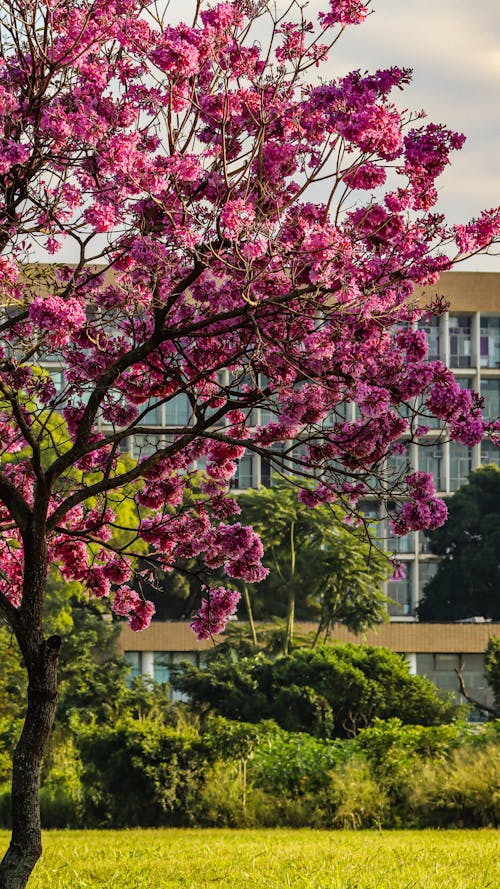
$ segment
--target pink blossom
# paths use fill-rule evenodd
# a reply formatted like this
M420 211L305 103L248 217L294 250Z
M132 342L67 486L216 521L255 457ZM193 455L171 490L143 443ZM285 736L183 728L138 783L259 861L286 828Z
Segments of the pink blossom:
M97 232L103 233L109 231L115 223L116 217L116 209L109 203L100 201L96 201L93 206L85 209L85 217L87 221L93 228Z
M127 616L132 612L136 613L136 611L142 600L136 591L127 586L121 586L116 590L112 603L112 610L118 615L123 616Z
M235 199L227 202L222 211L220 217L222 229L225 235L230 238L236 238L246 228L252 225L255 217L255 212L253 207L241 199Z
M331 13L320 13L319 17L323 27L331 27L337 24L345 25L362 23L368 14L368 6L360 0L330 0Z
M190 625L198 639L206 639L223 632L229 618L236 613L238 603L241 597L239 592L222 587L205 589L206 596L202 598L201 605Z
M132 630L139 631L146 629L150 624L156 610L154 605L150 600L141 601L141 604L130 611L128 621Z

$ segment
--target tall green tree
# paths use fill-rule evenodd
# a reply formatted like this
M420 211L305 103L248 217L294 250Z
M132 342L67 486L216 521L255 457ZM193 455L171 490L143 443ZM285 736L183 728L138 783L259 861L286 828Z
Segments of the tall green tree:
M493 465L487 465L471 473L467 482L447 501L449 516L445 525L431 532L426 532L432 553L442 557L437 572L425 587L423 598L419 607L419 618L423 621L438 621L461 620L478 616L500 621L500 469Z
M277 616L286 618L286 628L283 647L285 654L291 649L295 617L318 621L317 640L322 633L326 639L333 624L343 624L358 633L385 620L387 615L383 583L387 579L389 563L386 556L369 541L363 531L349 526L346 522L346 513L334 504L321 504L312 509L297 498L297 489L291 481L277 480L273 487L247 491L239 495L238 500L242 509L241 522L251 524L261 537L265 551L263 564L270 569L268 577L257 585L247 585L244 591L250 617L265 618Z
M355 644L336 644L295 650L289 655L276 658L260 652L255 656L239 658L234 650L216 652L203 670L186 663L173 680L173 685L188 695L199 712L200 708L229 718L249 722L271 719L288 731L304 731L320 737L343 737L353 735L377 718L385 719L398 717L403 723L429 725L450 721L457 712L456 706L441 697L431 681L411 674L405 657L385 648Z

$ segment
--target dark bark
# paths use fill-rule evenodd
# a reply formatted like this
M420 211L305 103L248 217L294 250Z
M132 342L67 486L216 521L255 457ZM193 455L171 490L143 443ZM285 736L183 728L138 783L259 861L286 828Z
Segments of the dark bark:
M13 758L12 799L12 833L10 845L0 865L0 889L25 889L32 871L42 852L39 796L40 774L43 755L53 725L57 696L57 664L61 643L60 637L54 636L38 642L24 638L22 647L29 675L28 704L24 725Z
M459 669L455 667L455 672L457 675L459 681L460 691L463 697L470 703L475 706L480 710L488 714L493 718L499 718L499 712L497 708L493 708L479 701L471 696L466 687L463 672Z

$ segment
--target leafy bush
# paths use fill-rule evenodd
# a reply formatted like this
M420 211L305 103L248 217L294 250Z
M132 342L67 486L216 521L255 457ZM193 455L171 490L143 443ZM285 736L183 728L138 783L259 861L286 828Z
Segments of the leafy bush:
M490 743L482 748L472 745L454 750L449 760L435 761L431 760L422 762L414 774L410 784L412 806L421 826L460 827L500 827L500 745Z
M389 797L380 787L371 774L368 763L358 756L353 756L331 773L330 780L330 798L332 802L334 811L331 825L344 829L356 829L374 827L380 828L389 809L390 803Z
M354 644L339 644L312 649L298 649L288 656L276 658L260 654L235 660L234 652L214 656L204 670L185 664L173 681L174 686L189 695L197 706L211 709L223 716L248 722L272 719L287 731L296 732L304 731L320 737L348 737L373 723L376 718L399 717L403 723L428 725L449 722L457 715L457 709L451 701L442 699L431 681L411 674L405 658L385 648Z
M118 721L115 726L82 726L78 742L83 764L82 778L85 788L85 821L87 825L120 827L143 826L155 826L190 823L192 811L196 810L195 799L203 781L206 768L206 757L195 729L182 732L155 719L137 719L127 718Z

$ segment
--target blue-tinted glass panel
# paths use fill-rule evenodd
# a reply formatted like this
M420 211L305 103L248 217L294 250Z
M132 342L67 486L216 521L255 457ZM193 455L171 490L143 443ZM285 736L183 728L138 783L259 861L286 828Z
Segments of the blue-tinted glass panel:
M234 487L240 490L250 488L253 486L254 479L253 468L253 455L248 454L245 455L238 461L236 474L234 480Z
M168 426L183 426L188 423L191 413L191 407L187 395L184 393L180 393L164 405L165 411L165 421Z
M425 587L435 574L438 567L438 562L427 562L419 561L419 599L421 599Z
M427 336L427 340L429 349L427 358L431 360L437 360L440 356L440 318L435 316L425 321L420 321L418 324L419 329L424 330Z
M441 444L434 443L430 445L419 445L418 454L418 465L420 470L431 474L434 480L436 490L444 490L444 482L442 470L443 449Z
M407 554L414 553L415 549L415 536L414 532L412 532L403 536L388 536L385 542L387 551L396 554Z
M450 460L449 458L450 468L449 489L453 491L457 490L461 485L465 484L472 468L472 452L470 448L455 442L450 442Z
M484 400L483 413L485 419L494 420L500 417L500 378L495 379L483 379L481 382L481 386L480 393Z
M453 367L459 368L472 366L471 343L471 316L467 315L462 315L454 316L450 315L449 320L450 365Z
M129 667L129 672L127 678L127 682L130 683L136 678L141 675L141 669L142 653L138 651L125 651L124 658Z
M496 368L500 367L500 317L486 317L482 316L480 324L480 367L487 367Z
M394 602L388 604L388 611L391 616L410 616L412 611L412 596L413 566L411 563L405 563L407 574L405 579L389 582L387 586L387 595Z
M154 678L157 683L169 683L171 672L171 657L169 652L156 651L153 655L153 660Z
M481 464L485 465L488 464L493 464L500 467L500 447L498 447L489 440L483 440L481 443Z
M133 456L136 460L140 459L144 459L155 453L158 448L160 441L160 436L156 435L153 432L151 435L139 434L133 436L132 444Z

